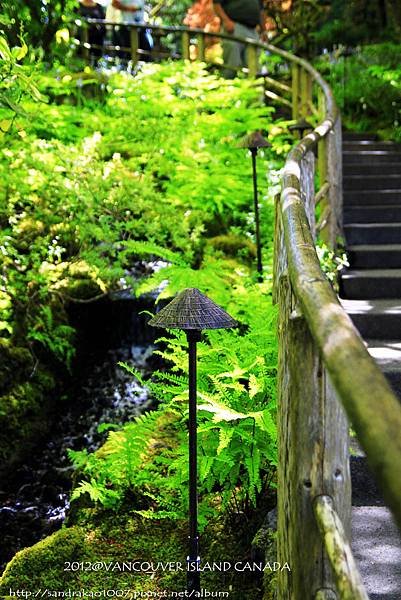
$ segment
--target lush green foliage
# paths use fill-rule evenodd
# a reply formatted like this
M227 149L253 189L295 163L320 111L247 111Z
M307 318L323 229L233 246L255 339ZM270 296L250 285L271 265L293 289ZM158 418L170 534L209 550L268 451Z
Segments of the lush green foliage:
M289 145L283 128L273 122L271 109L259 106L260 90L248 81L227 82L207 73L201 65L148 65L135 79L119 73L108 80L88 70L77 77L63 69L53 74L35 72L35 82L47 103L24 102L6 136L2 151L0 208L2 265L1 296L3 311L1 335L12 344L26 345L37 361L56 360L70 364L74 348L73 332L66 317L65 304L76 301L90 301L114 289L135 287L137 294L160 288L164 298L185 287L198 287L228 309L243 324L238 332L208 334L200 350L201 457L200 468L204 496L203 513L204 520L218 497L224 506L250 506L265 487L275 461L274 394L275 361L274 318L269 296L273 219L273 198L278 189L280 157ZM137 509L144 515L181 516L186 506L186 381L185 340L173 337L164 342L163 357L172 363L170 374L156 373L149 385L160 404L159 410L112 434L99 456L75 455L88 477L74 495L89 492L92 499L116 507L128 490L145 490ZM245 151L236 147L241 136L261 127L270 132L273 148L258 157L260 175L262 230L267 283L263 286L254 283L254 261L251 162ZM137 262L158 260L164 266L140 281L134 275ZM157 451L148 444L160 435L168 437L168 444ZM138 448L148 448L146 459Z
M201 502L200 519L203 526L216 503L231 511L245 510L255 503L271 481L272 469L276 462L275 393L276 359L275 314L265 286L250 283L242 273L233 278L234 285L231 289L223 279L213 295L230 301L224 303L227 309L241 321L241 330L208 332L199 346L198 397L199 466ZM119 506L129 488L148 501L137 509L140 514L149 518L184 518L187 509L188 451L186 428L188 388L186 342L184 333L175 333L159 342L165 344L165 349L158 352L171 367L167 372L155 372L150 382L144 382L138 372L131 372L147 386L159 401L159 409L137 419L120 430L111 432L106 443L98 453L88 456L85 452L72 453L72 457L87 477L74 492L73 499L88 492L92 500L99 501L106 506ZM192 274L186 273L189 281Z
M317 66L323 73L333 88L337 101L342 109L343 115L346 125L352 129L363 131L380 132L384 137L401 140L401 102L400 98L401 80L401 70L399 64L400 46L388 43L382 45L366 46L355 50L351 55L343 56L341 51L332 55L326 55L318 61Z
M292 0L292 3L276 0L264 0L267 13L274 23L276 35L274 42L278 45L285 44L291 52L312 57L319 53L324 49L332 50L342 45L351 46L388 41L398 42L401 28L401 6L399 2L389 2L382 0L333 0L329 1L315 0Z
M4 28L8 37L13 45L17 43L21 34L23 33L29 46L36 49L41 49L46 53L48 53L55 39L56 32L67 22L72 19L74 12L78 4L76 0L59 0L52 2L47 2L43 0L2 0L2 11L0 23Z
M401 23L401 14L399 2L385 2L381 0L334 0L326 4L324 17L312 33L314 39L320 48L325 47L330 49L335 45L343 44L352 46L391 39L395 41L398 40Z
M149 66L143 76L134 79L118 74L108 84L109 95L100 102L88 99L82 107L24 104L26 115L19 115L2 151L0 205L2 268L1 300L3 310L2 333L16 340L34 340L61 357L70 355L67 332L58 328L65 324L64 303L76 299L90 299L111 289L133 284L130 268L141 255L134 242L147 242L176 253L182 263L196 270L210 262L214 264L229 246L231 253L253 254L253 247L249 240L251 183L249 178L250 162L235 145L241 135L255 128L263 117L269 128L269 110L257 106L257 92L248 82L228 84L202 72L199 66L181 67L169 65L163 67ZM264 157L259 165L265 170L270 167L272 185L276 182L277 159ZM264 239L268 247L272 218L266 207ZM47 74L38 84L43 93L53 94ZM61 72L59 76L71 92L71 76Z
M20 103L23 98L28 95L40 101L41 97L39 91L32 81L32 78L20 63L25 59L28 53L28 48L24 42L20 41L18 45L11 48L6 38L1 33L0 28L0 109L2 112L2 117L0 123L0 137L11 128L13 121L17 114L23 113Z

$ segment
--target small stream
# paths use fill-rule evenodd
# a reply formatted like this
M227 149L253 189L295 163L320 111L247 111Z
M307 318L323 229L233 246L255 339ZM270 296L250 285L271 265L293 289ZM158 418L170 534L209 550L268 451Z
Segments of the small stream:
M62 412L58 417L47 439L39 443L26 462L14 471L0 487L0 566L1 570L17 551L34 543L58 529L62 525L69 507L69 495L73 470L67 455L67 449L93 451L103 443L108 434L96 432L100 423L125 423L151 406L147 390L141 387L130 374L117 365L118 361L124 361L146 373L152 371L153 334L145 325L147 318L139 314L141 310L150 308L131 299L117 301L107 301L91 305L75 306L71 315L71 321L78 328L80 354L77 360L79 368L74 369L79 373L63 392L61 400Z

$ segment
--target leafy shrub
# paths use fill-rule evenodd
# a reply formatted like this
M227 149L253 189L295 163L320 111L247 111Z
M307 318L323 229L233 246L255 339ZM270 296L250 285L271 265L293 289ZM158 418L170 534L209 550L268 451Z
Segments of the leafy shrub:
M399 66L400 45L387 43L357 48L349 55L343 57L341 47L338 53L324 55L316 64L327 78L333 89L338 103L342 109L344 120L347 127L359 131L377 132L383 137L396 140L401 140L401 102L400 98L401 80L401 70Z
M235 147L239 137L258 126L263 118L267 129L272 127L271 110L258 107L258 92L248 81L229 83L207 74L200 65L148 65L142 75L134 79L123 74L113 76L108 85L108 98L101 105L95 100L78 110L74 106L24 103L25 114L17 114L15 130L7 136L7 146L2 147L0 203L2 269L1 300L5 310L2 325L3 336L41 343L60 359L70 359L73 348L70 334L66 328L64 304L79 299L89 300L118 287L132 285L131 266L139 258L132 243L146 241L181 256L185 264L197 268L202 264L207 238L230 232L252 237L250 161L243 152ZM272 186L264 202L269 204L276 183L274 172L280 164L271 152L259 161L261 171L269 170ZM37 73L35 81L45 97L49 86L49 76ZM262 204L265 213L264 240L270 239L272 218ZM44 327L43 304L51 311L52 327ZM60 340L51 343L49 335ZM61 83L65 76L63 71L59 75ZM46 329L47 342L42 338Z
M198 347L198 421L200 520L202 528L206 523L208 517L217 506L232 512L249 509L266 490L272 479L273 468L276 462L275 389L276 362L275 313L265 289L253 284L239 284L238 279L233 290L216 290L213 296L230 297L227 307L234 316L241 319L241 330L207 332ZM147 518L184 518L187 510L188 470L188 448L186 431L188 415L187 401L188 393L186 338L183 332L170 332L169 337L159 339L166 349L156 351L171 366L169 370L154 372L150 381L144 381L139 373L126 366L143 385L147 385L159 404L158 410L138 418L120 431L111 432L104 446L96 453L88 456L85 452L71 452L71 457L85 476L73 494L73 500L88 492L91 499L111 508L120 506L129 490L138 499L135 511ZM143 497L149 499L143 506Z
M65 305L76 300L90 301L114 289L134 288L137 294L160 288L160 298L168 297L184 287L200 287L242 322L239 332L209 332L200 346L200 469L203 523L217 501L225 507L250 507L266 487L275 461L274 391L275 369L274 312L269 302L273 229L273 198L278 189L279 170L288 138L272 119L272 108L260 107L260 91L249 81L225 81L207 73L201 64L175 64L147 65L135 79L121 73L110 77L104 98L86 98L79 107L64 105L24 103L25 114L19 114L2 153L0 203L2 270L1 301L5 308L1 333L13 343L25 344L41 359L45 353L69 365L74 352L74 337L66 317ZM73 497L88 493L92 499L108 507L118 506L129 492L139 495L137 510L147 516L180 516L186 509L187 470L186 449L186 354L183 336L166 337L162 357L172 365L170 373L155 373L149 387L160 403L159 410L111 433L103 449L94 455L73 454L74 461L84 470L85 478ZM215 243L219 236L244 239L244 249L253 249L252 185L250 156L236 145L242 136L262 126L266 134L270 129L273 148L258 156L266 285L257 285L242 252ZM133 274L137 261L163 260L165 267L137 282ZM42 95L51 98L49 75L36 73L35 80ZM58 71L57 87L72 86L64 70Z

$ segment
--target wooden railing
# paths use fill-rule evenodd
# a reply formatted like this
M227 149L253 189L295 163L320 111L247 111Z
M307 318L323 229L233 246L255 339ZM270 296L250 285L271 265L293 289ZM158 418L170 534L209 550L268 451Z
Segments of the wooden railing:
M262 50L277 54L290 66L291 83L277 81L269 74L264 74L265 94L268 99L291 109L293 119L308 117L318 121L317 126L292 149L286 160L282 181L282 192L276 203L274 298L279 305L279 363L278 408L279 438L278 499L278 563L290 563L291 571L283 568L278 577L278 600L366 600L367 596L350 549L351 491L349 465L349 420L367 457L371 469L401 530L401 406L372 358L321 269L315 246L317 234L334 250L342 229L342 188L341 119L329 86L308 62L271 45L229 36L247 46L247 75L254 77L258 70L257 52ZM165 35L181 38L180 49L177 43L175 56L205 60L206 37L224 38L228 36L181 27L152 27L152 34L158 42L152 56L164 57L160 41ZM141 55L138 45L138 25L131 28L131 57L134 64ZM83 35L84 49L91 50ZM317 203L320 216L316 223Z
M315 248L317 230L329 246L335 249L337 236L341 234L342 197L341 120L330 88L310 64L296 57L291 58L280 50L280 54L293 62L293 116L319 114L321 122L290 151L284 168L281 197L277 202L275 241L275 298L279 305L279 400L278 561L290 561L292 572L284 570L279 574L279 598L288 600L319 599L366 599L367 595L356 567L349 547L351 499L347 416L366 455L371 469L401 529L401 406L372 358L321 269ZM320 202L320 220L315 224L316 200ZM316 171L320 189L315 191Z

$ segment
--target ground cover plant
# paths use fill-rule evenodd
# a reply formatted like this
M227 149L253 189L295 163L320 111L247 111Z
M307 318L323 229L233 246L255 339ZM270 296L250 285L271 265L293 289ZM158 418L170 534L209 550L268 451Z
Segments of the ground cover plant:
M275 451L275 320L270 296L274 201L282 158L289 145L282 125L275 123L271 109L260 106L260 89L248 81L225 82L207 73L201 65L168 64L147 66L135 79L120 73L106 78L86 69L79 76L61 68L51 74L37 68L32 82L40 97L25 100L9 120L10 106L2 106L1 118L12 121L2 140L0 218L2 223L1 240L2 348L8 361L18 348L26 371L17 383L10 377L5 383L1 403L4 441L9 443L10 434L32 409L32 373L74 367L75 336L68 319L68 306L74 302L91 302L113 290L132 289L137 295L157 290L162 300L185 287L199 287L241 322L238 331L209 333L200 346L200 471L202 502L201 521L202 528L221 510L228 515L250 515L274 479ZM118 430L111 426L106 443L96 455L75 454L73 458L80 469L75 496L113 511L124 509L128 500L132 519L176 520L183 525L186 508L186 375L185 342L182 336L167 336L159 347L169 370L155 373L148 384L159 404L159 409ZM236 145L243 135L261 127L274 145L259 158L265 284L258 284L255 275L250 157ZM84 527L94 527L91 515ZM3 457L11 449L3 443ZM10 582L12 567L4 581Z

